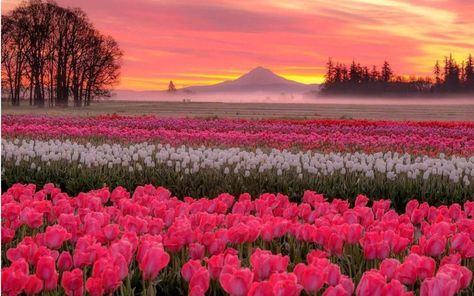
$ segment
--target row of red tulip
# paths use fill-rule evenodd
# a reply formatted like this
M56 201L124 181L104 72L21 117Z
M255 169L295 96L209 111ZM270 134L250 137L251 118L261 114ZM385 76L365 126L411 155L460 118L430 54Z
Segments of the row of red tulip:
M44 116L2 116L2 131L4 135L14 137L36 137L40 135L44 138L92 138L119 139L127 141L158 141L175 145L217 145L224 146L286 148L299 148L326 151L393 151L420 154L436 155L442 153L470 156L474 154L474 124L467 122L446 123L442 122L416 122L337 120L289 121L275 120L242 120L220 119L211 120L175 118L167 119L148 116L137 117L105 116L84 118Z
M353 207L345 200L335 199L329 202L323 196L310 191L305 192L302 204L293 203L284 195L265 194L254 200L246 193L236 199L225 192L214 199L186 197L181 201L164 188L148 185L138 187L132 195L119 186L111 192L104 188L70 197L50 183L37 191L35 185L16 184L2 194L2 292L7 295L47 293L53 294L81 295L86 292L92 295L141 293L145 295L164 294L214 295L226 293L233 295L299 295L303 291L308 295L414 295L449 295L473 293L472 272L474 265L474 202L435 207L412 200L407 204L405 213L399 214L391 209L389 200L370 201L364 196L358 196Z

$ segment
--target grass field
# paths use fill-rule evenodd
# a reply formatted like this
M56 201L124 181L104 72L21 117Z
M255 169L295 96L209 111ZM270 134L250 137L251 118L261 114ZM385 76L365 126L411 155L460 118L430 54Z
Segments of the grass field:
M474 104L456 105L373 105L347 104L306 104L264 103L230 103L208 102L143 102L121 101L104 101L94 103L90 107L76 108L72 107L64 108L41 108L27 106L13 107L2 103L2 114L36 114L92 116L102 114L139 115L145 114L166 117L213 117L236 118L290 118L307 119L316 118L357 119L417 120L474 120Z

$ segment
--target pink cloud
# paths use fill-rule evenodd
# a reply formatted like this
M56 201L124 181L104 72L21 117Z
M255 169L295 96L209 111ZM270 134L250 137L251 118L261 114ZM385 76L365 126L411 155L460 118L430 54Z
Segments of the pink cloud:
M177 85L205 84L221 78L234 77L258 65L266 66L279 73L307 82L308 76L321 77L328 57L347 63L355 59L363 63L380 65L385 59L389 60L397 73L426 75L430 73L434 60L448 48L460 54L467 53L474 48L474 32L468 29L474 27L474 16L468 12L474 10L474 2L466 0L441 0L437 1L415 0L378 1L356 0L339 2L335 1L311 1L303 0L283 2L279 1L191 1L113 0L84 0L80 2L71 0L57 0L60 5L83 8L97 28L116 39L125 52L121 88L144 89L165 88L170 79L176 80ZM2 10L9 10L20 1L2 1Z

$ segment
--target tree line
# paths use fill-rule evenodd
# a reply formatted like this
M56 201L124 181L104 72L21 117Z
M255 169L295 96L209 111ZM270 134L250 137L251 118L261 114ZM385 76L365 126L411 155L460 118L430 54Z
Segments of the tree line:
M474 92L474 61L471 54L466 60L459 63L451 56L445 57L443 67L438 60L434 66L433 77L406 77L395 75L389 63L386 60L380 68L376 66L369 67L353 61L349 67L341 63L334 63L330 57L326 67L325 81L322 86L321 91L322 94L352 95L357 94L369 95L390 94L402 95L443 93L448 94Z
M75 106L87 106L95 98L109 96L113 85L119 80L122 52L117 43L112 37L103 35L95 28L81 9L60 7L53 1L33 0L23 3L18 7L2 17L1 34L2 52L1 56L2 74L2 99L6 99L13 105L20 105L20 100L28 100L30 105L41 106L66 106L71 99Z

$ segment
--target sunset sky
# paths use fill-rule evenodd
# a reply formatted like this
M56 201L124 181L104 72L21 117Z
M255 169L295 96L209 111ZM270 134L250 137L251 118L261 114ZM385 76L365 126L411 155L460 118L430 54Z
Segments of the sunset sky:
M474 0L346 0L239 1L229 0L218 1L112 0L58 0L58 5L82 8L99 30L114 37L119 43L124 52L124 57L120 89L147 90L166 88L169 80L173 80L178 88L193 85L211 84L235 78L257 66L264 66L289 79L305 83L322 83L325 63L330 55L334 60L349 63L354 58L362 63L379 65L386 59L392 64L396 73L406 75L431 75L434 61L451 52L458 59L465 58L469 52L474 53ZM3 0L2 13L14 8L21 1Z

